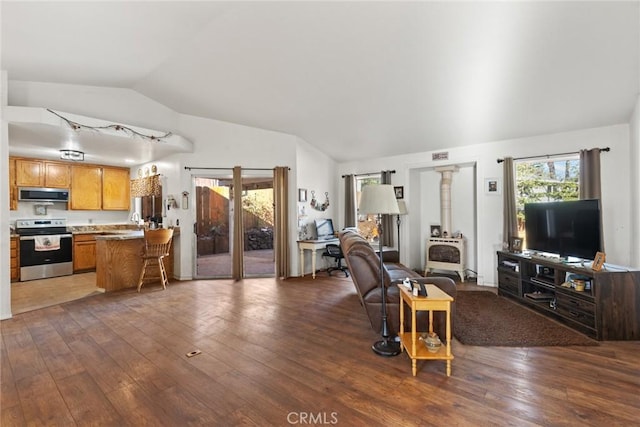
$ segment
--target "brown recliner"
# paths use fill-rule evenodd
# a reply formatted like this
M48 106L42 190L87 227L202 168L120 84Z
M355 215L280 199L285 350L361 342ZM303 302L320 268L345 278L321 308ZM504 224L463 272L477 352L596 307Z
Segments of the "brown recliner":
M376 332L380 332L382 323L381 306L380 269L380 259L369 243L355 231L346 230L339 233L340 244L353 281L363 306L369 318L372 327ZM399 330L399 310L400 298L397 284L407 277L420 282L435 285L455 299L456 295L455 281L446 277L433 277L425 278L401 264L397 263L385 263L383 273L384 284L387 290L387 315L389 327L392 334L397 334ZM445 336L446 321L444 312L434 312L434 330L443 340ZM417 324L420 331L428 331L428 312L418 312ZM405 329L409 329L411 322L411 312L405 306ZM455 300L451 309L451 318L454 319L455 307Z

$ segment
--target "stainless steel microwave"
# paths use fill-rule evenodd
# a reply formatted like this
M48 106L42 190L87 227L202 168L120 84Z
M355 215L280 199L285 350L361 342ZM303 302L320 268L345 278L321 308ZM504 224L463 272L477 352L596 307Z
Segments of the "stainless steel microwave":
M45 202L61 202L65 203L69 201L70 192L68 189L46 188L24 187L20 187L18 201Z

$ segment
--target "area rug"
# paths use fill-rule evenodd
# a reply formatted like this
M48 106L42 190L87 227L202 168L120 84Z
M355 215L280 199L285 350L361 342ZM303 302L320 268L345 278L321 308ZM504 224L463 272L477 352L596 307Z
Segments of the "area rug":
M546 346L577 346L598 345L598 342L504 297L485 291L458 291L456 297L456 310L453 331L455 338L463 344L481 346L529 347Z

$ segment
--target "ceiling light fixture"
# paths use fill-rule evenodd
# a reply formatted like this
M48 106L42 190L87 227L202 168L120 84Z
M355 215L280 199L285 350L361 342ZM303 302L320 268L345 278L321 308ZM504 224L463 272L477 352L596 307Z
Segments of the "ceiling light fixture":
M84 161L84 152L80 151L67 149L62 149L64 150L60 150L60 158L64 160L79 161Z

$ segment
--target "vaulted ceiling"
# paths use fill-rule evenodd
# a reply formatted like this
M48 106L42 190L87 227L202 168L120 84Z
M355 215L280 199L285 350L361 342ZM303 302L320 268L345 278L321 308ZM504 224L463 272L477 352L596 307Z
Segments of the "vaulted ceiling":
M8 71L8 79L130 88L178 112L294 134L341 161L414 152L628 122L640 87L640 3L636 2L178 2L2 2L2 68Z

